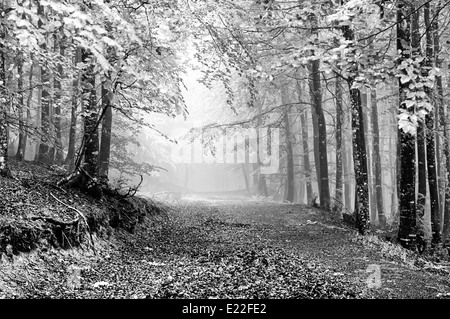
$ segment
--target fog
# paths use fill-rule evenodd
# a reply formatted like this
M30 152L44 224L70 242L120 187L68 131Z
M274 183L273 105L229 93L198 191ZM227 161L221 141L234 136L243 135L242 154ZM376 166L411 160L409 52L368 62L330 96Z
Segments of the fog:
M187 107L188 114L184 116L181 114L174 118L159 114L151 114L149 117L157 130L166 135L169 139L152 129L145 129L142 138L143 142L137 160L148 162L161 168L144 177L144 181L141 186L140 192L164 197L168 193L178 193L184 197L197 196L208 198L228 199L248 197L253 193L256 186L252 178L253 164L248 162L248 155L242 160L226 158L227 150L219 136L220 129L211 134L200 134L197 130L209 125L220 123L224 124L235 119L236 115L226 102L225 89L221 83L215 83L210 89L199 82L201 72L195 71L190 71L183 78L184 85L183 94ZM234 157L234 150L227 149L231 153ZM196 131L189 135L190 130ZM206 142L207 137L212 143Z

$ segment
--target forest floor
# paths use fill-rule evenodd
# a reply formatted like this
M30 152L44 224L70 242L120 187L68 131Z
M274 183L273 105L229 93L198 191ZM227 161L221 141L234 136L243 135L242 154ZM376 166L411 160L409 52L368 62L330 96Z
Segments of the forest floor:
M78 247L64 249L41 243L27 253L2 254L0 265L0 298L276 298L450 298L450 263L432 261L384 241L373 235L362 237L327 212L302 205L282 204L261 199L228 201L187 198L173 201L167 215L150 216L135 228L133 234L117 227L107 236L93 235L93 242L84 239ZM5 231L39 212L49 214L75 214L55 200L55 197L87 213L102 209L101 203L90 201L75 192L33 187L23 182L0 180L3 210L0 219L0 240L5 238ZM4 207L15 207L19 217L13 219L12 210L7 213ZM41 194L30 204L30 191ZM380 281L370 279L380 270ZM42 196L51 191L54 196ZM7 198L17 201L5 203Z

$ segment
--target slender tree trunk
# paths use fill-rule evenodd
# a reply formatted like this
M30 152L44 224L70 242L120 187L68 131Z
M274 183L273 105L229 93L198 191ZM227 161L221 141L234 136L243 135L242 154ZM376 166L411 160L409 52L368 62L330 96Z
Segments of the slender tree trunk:
M317 116L314 109L312 107L311 111L313 140L313 146L314 166L316 174L317 188L317 189L319 193L321 188L320 167L320 163L319 144L318 123ZM314 98L311 94L311 104L314 105L313 103Z
M441 218L444 223L445 215L446 190L445 189L446 180L444 175L446 166L446 160L443 156L443 152L440 150L441 144L444 149L445 138L444 134L445 116L445 111L443 97L443 89L442 76L436 74L436 94L437 94L435 102L436 103L435 110L436 110L435 115L436 130L435 134L436 144L437 166L438 182L440 201ZM433 55L435 66L441 70L442 62L439 56L440 48L438 24L439 18L439 10L435 10L431 24L432 25L433 49ZM445 240L444 236L441 240ZM440 137L442 133L443 138Z
M260 144L259 131L258 129L257 138L257 148L259 150L255 153L257 153L257 163L253 164L253 181L255 186L255 190L257 195L261 195L264 194L264 196L268 196L267 191L266 182L261 173L261 163L259 151ZM261 127L262 119L261 121L261 116L263 104L263 102L258 102L258 115L256 127L258 128Z
M364 126L362 112L361 98L359 89L352 88L353 84L352 81L349 81L351 106L352 108L352 127L355 132L353 139L353 154L354 168L356 183L355 203L356 219L356 225L360 234L364 235L369 227L370 220L368 207L369 203L368 177L367 170L367 160L364 136Z
M304 164L303 160L304 156L302 149L302 142L301 129L299 117L299 108L296 104L295 112L291 118L294 118L293 123L292 129L294 137L294 155L293 153L294 161L294 181L296 192L295 191L294 201L295 203L306 204L305 198L306 194L306 180L304 177Z
M294 195L295 191L294 186L294 170L293 151L291 139L291 132L288 113L286 113L284 117L285 130L286 138L287 162L287 190L285 200L289 202L294 202Z
M339 77L337 77L335 83L336 114L336 177L335 198L336 200L335 209L338 215L341 215L342 211L343 185L342 145L342 126L343 120L342 97L342 91L341 82Z
M398 162L400 166L400 171L398 175L399 189L400 222L399 226L398 239L402 246L408 248L412 248L415 243L416 230L415 183L416 168L415 165L415 140L414 136L400 129L398 142L400 150L400 156ZM397 3L397 49L400 53L399 64L410 58L411 40L411 23L408 17L411 12L411 7L406 1L402 0ZM409 90L409 82L402 83L399 78L399 107L405 111L409 111L403 103L407 99L406 94Z
M40 125L41 119L40 121L41 115L42 93L42 85L40 85L39 84L37 91L37 95L36 116L36 130L40 135L41 133L41 129ZM39 141L35 144L34 161L37 162L38 160L39 155L39 151L41 143ZM38 66L38 74L39 82L42 84L42 79L41 72L42 68ZM39 61L37 61L37 65L39 66Z
M375 222L376 220L377 213L376 209L374 180L373 171L373 156L371 139L371 135L369 131L370 125L369 117L370 109L368 105L368 101L369 95L366 90L361 92L361 99L363 112L364 130L364 134L366 141L366 146L368 178L369 200L370 214L370 218L371 222Z
M259 182L259 175L258 170L259 172L259 167L258 163L253 163L251 167L252 167L252 173L253 191L254 194L257 195L259 194L258 188Z
M42 65L41 70L41 79L42 83L41 96L41 141L39 146L38 161L48 164L49 162L50 164L49 151L50 117L50 111L51 97L49 92L50 78L50 74L45 65ZM44 9L42 5L38 2L38 16L42 18L42 19L39 19L38 24L39 28L43 28L42 20L44 15ZM41 45L41 49L45 51L47 46L44 40Z
M247 170L246 165L245 163L242 163L241 166L244 179L246 188L247 195L251 195L251 192L249 178Z
M375 182L376 200L378 216L379 226L383 230L386 226L386 218L383 205L383 199L382 176L381 164L380 149L380 135L379 131L378 116L377 95L376 86L371 91L372 128L373 142L373 158L374 168Z
M302 105L303 88L300 81L297 81L297 92L299 100L299 113L301 129L301 138L303 154L303 172L305 177L306 185L306 200L309 205L312 201L313 193L311 181L311 169L309 153L308 138L309 140L308 131L309 131L307 117L307 113L306 115L307 109Z
M311 82L310 86L311 90L311 94L313 101L313 111L317 119L318 139L314 140L318 142L318 152L314 155L318 155L319 161L316 160L316 169L319 168L319 180L318 184L319 188L319 193L320 207L327 209L329 209L330 205L329 176L328 178L328 174L327 144L326 124L322 106L322 98L320 78L319 61L315 60L311 62Z
M111 134L112 126L112 112L111 101L112 93L102 84L102 107L105 113L102 122L101 140L100 149L100 156L99 160L100 164L99 173L99 177L107 181L108 180L108 176L110 157Z
M65 160L65 164L68 165L70 170L74 170L75 158L76 131L77 125L77 109L79 98L79 74L76 74L72 86L73 91L72 96L71 119L70 125L69 136L68 152ZM75 54L74 61L75 65L81 61L81 48L77 48Z
M350 147L348 142L345 138L345 130L343 135L342 146L344 156L343 157L344 161L343 162L344 188L344 195L345 205L348 211L353 211L353 207L352 194L353 190L352 185L353 184L351 172L352 172L352 147ZM349 123L347 116L348 115L344 115L344 119L346 123ZM348 135L351 137L353 135L351 129Z
M416 230L417 236L421 236L422 240L425 236L425 208L427 193L427 168L426 159L425 128L425 120L419 120L417 130L417 157L418 165L417 163L418 177L418 191L416 209L416 224L417 222ZM413 60L415 60L422 57L420 45L420 36L419 23L420 13L418 11L412 14L411 25L411 52ZM412 5L412 9L414 12L414 8Z
M57 165L61 165L64 161L63 154L63 150L61 138L61 103L62 89L61 82L63 75L63 68L60 62L57 67L57 72L54 78L54 87L55 91L54 106L54 123L56 134L55 145L56 149L55 162ZM54 40L54 48L55 52L59 52L62 58L65 54L65 49L64 44L62 39L60 44L58 42L58 38L55 33Z
M352 87L359 69L355 61L350 69L351 73L347 80L350 91L350 99L352 119L352 126L353 134L352 138L353 144L353 156L355 177L356 181L355 200L356 226L360 234L364 235L368 229L370 224L369 211L368 207L369 205L367 157L364 132L363 109L362 110L361 94L359 88ZM350 45L352 49L350 54L355 54L353 40L354 42L354 34L352 29L348 26L343 26L342 29L346 40L351 41Z
M308 127L308 123L306 119L306 109L302 109L300 114L301 128L302 137L303 157L303 162L304 174L306 182L306 200L309 205L312 201L313 197L313 190L311 180L311 167L310 163L308 139L309 138L308 133L309 128Z
M391 109L392 111L390 119L391 126L390 135L391 135L390 142L390 150L391 156L389 157L390 161L391 172L391 191L391 215L399 218L400 207L399 200L400 193L399 189L400 185L399 181L400 163L400 155L398 121L398 107L392 107ZM399 91L397 82L393 84L395 91L397 92ZM400 221L394 219L395 223L396 222ZM397 96L396 102L399 98L397 94Z
M417 223L417 234L423 238L425 237L425 208L427 192L426 177L426 162L425 143L425 139L424 122L420 121L417 130L417 141L418 179L418 192L416 209Z
M432 233L432 242L435 246L441 242L441 234L440 230L441 224L440 218L439 199L436 160L434 123L435 117L432 109L425 117L427 131L426 136L427 167L429 188L430 192L431 219ZM436 25L430 25L430 5L428 1L424 8L424 17L426 28L426 53L425 66L423 69L427 76L433 65L433 43L432 36L433 32L432 28ZM432 88L425 87L425 91L431 103L434 100Z
M25 125L28 130L31 120L31 103L33 95L33 91L34 91L32 87L33 83L34 63L35 62L32 62L31 67L30 65L29 76L28 81L29 91L26 104L27 107L26 114L27 112ZM23 141L23 157L25 158L26 154L28 139L28 133L29 132L25 131ZM31 59L33 61L33 56Z
M436 101L437 105L436 108L438 115L440 130L442 131L444 166L443 170L445 173L443 183L444 194L443 195L443 224L442 241L447 245L446 241L450 232L450 144L447 124L446 123L446 117L448 118L450 112L448 104L444 105L443 95L444 97L442 77L437 75L436 79L437 97ZM433 20L434 25L432 29L433 33L435 67L441 68L442 64L442 60L439 56L440 48L438 22L438 17L439 11L437 11ZM447 116L444 116L446 112ZM444 110L447 109L447 112Z
M316 59L310 62L310 92L312 100L312 110L313 122L317 120L317 137L315 136L314 142L318 144L314 151L315 156L316 170L318 174L318 184L320 207L328 210L330 207L330 201L329 178L328 174L327 141L326 123L322 105L322 101L320 61ZM313 29L318 25L318 19L316 13L310 13L311 29L313 35L318 39L318 34L317 29Z
M99 166L99 141L97 124L98 118L98 112L96 104L96 95L95 82L94 65L92 61L90 61L92 57L90 53L86 50L83 49L81 54L83 63L87 66L82 75L82 88L83 104L85 108L84 121L84 170L89 174L92 179L97 178Z
M267 185L266 181L265 176L264 174L260 174L259 183L259 190L260 194L261 194L266 197L269 195L268 192Z
M0 24L0 37L2 41L0 41L0 177L10 176L10 171L8 165L8 145L7 122L7 110L9 98L6 88L6 78L5 59L5 55L3 42L6 37L6 32L4 28ZM3 8L3 4L0 4L0 10L4 9Z
M443 149L444 156L446 169L445 170L445 183L446 181L445 190L444 215L443 240L447 247L448 246L447 239L448 241L448 236L450 232L450 140L449 142L450 135L448 132L448 125L445 121L445 117L443 115L441 118L441 125L443 129L443 138L444 142ZM450 108L448 104L445 104L447 117L450 113Z
M289 108L287 107L284 113L284 118L283 118L285 134L286 151L287 159L286 163L287 167L287 178L286 185L285 200L292 203L294 200L295 189L294 184L294 168L293 151L291 133L291 126L289 118ZM281 90L282 100L282 105L287 105L289 102L287 94L287 87L286 89L287 84L284 84Z
M352 159L351 158L351 151L346 142L344 138L343 140L342 147L344 156L343 159L344 159L343 164L344 186L344 203L346 207L349 211L352 211L352 202L351 195L352 197L351 176L351 167L350 167Z
M18 105L19 131L19 136L18 147L15 158L19 161L22 161L24 157L24 152L25 148L24 143L24 136L23 109L24 102L23 89L23 61L20 56L17 64L18 80L18 90L19 92Z
M299 153L297 158L299 158L299 164L298 169L295 174L295 178L298 179L298 186L296 202L302 204L307 204L306 193L306 180L304 177L304 160L303 162L304 155L302 152L302 144L303 144L300 130L301 130L300 126L298 127L299 133L299 143L298 145L299 149ZM294 158L296 158L295 155Z
M269 195L268 192L267 186L266 179L264 174L261 174L261 166L262 164L259 150L262 146L260 145L261 141L259 134L259 129L257 132L257 140L258 150L257 155L258 173L258 194L262 195L266 197ZM259 114L263 113L262 112L262 105L263 104L259 103L258 108ZM258 129L261 125L262 121L261 122L261 117L258 117L257 122Z

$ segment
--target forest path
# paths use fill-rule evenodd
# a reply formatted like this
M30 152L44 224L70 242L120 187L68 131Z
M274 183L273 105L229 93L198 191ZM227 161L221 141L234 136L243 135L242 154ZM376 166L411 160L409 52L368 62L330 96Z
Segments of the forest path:
M380 241L374 236L362 237L318 209L304 206L261 201L229 201L192 199L177 202L169 214L169 221L150 221L138 229L134 236L119 230L112 243L98 247L99 256L86 258L84 252L76 256L72 253L62 253L57 251L41 252L33 257L21 257L14 270L3 268L7 272L14 295L24 297L89 298L435 298L444 297L450 290L449 273L444 269L425 270L419 264L427 263L411 253L407 253L392 244ZM381 270L380 286L368 287L367 280L373 271L367 272L370 265Z
M310 206L253 200L244 200L218 201L204 199L190 203L199 207L208 207L214 211L213 217L226 223L237 225L241 223L251 225L253 237L256 241L268 241L270 246L287 250L307 260L311 260L320 264L337 275L342 275L361 289L358 297L369 298L441 298L450 297L450 265L436 266L413 253L408 252L395 245L380 240L374 236L363 237L358 235L356 231L342 224L336 217ZM379 284L370 277L378 267L380 271L380 279Z

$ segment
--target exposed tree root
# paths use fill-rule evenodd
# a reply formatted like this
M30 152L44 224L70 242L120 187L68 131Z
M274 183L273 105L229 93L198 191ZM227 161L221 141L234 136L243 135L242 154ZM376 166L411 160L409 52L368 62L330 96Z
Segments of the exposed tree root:
M64 214L66 220L59 219L58 211L54 210L52 215L29 216L12 224L6 220L2 223L0 219L0 257L3 251L10 255L20 252L28 252L39 247L53 247L70 248L81 245L85 240L85 235L89 234L91 248L96 254L92 234L97 233L100 237L109 236L114 228L121 228L133 233L137 225L144 222L148 218L160 217L167 218L167 214L170 209L162 204L157 204L150 198L135 196L142 181L136 186L124 190L111 188L105 180L100 181L90 176L83 167L79 167L71 174L59 180L38 178L28 179L22 179L20 185L26 192L39 194L39 196L52 198L61 205L73 211L78 215L74 219ZM78 208L68 204L66 200L57 197L58 193L70 199L72 195L66 188L75 188L90 196L93 201L85 203L104 208L92 213L83 212ZM33 205L28 202L21 205ZM57 192L52 194L52 189ZM41 186L35 188L35 184Z
M40 220L53 224L66 227L67 226L71 226L75 225L79 222L80 218L77 218L73 220L69 221L63 221L55 219L50 217L37 216L33 216L29 218L34 221L36 220Z
M86 226L90 237L93 250L96 255L96 252L94 243L90 229L87 219L84 214L77 209L65 203L60 200L54 195L51 192L50 194L51 196L60 203L69 208L75 211L79 216L78 221L80 217L81 218L82 218Z
M144 221L146 216L154 216L164 214L166 214L165 209L159 207L153 202L150 199L138 197L125 197L118 195L108 196L108 205L110 212L110 224L113 228L120 227L130 232L134 232L136 226Z
M65 186L72 188L77 188L87 193L91 196L98 198L102 196L102 187L103 185L99 183L97 179L91 176L84 168L80 166L75 171L59 181L57 184L58 187Z
M124 191L120 189L116 189L112 188L108 185L107 180L99 180L90 176L84 168L80 167L72 173L58 182L57 187L64 186L71 188L77 188L91 196L106 202L109 212L109 223L112 228L120 227L130 232L133 232L137 224L142 222L146 216L152 216L164 214L168 211L165 208L159 207L149 198L143 198L135 196L143 180L142 176L138 185L133 187L128 187L128 190ZM73 210L75 208L65 205Z
M79 222L79 218L68 221L63 221L50 217L36 216L32 216L29 220L25 220L19 223L13 224L8 224L0 225L0 257L2 251L6 252L10 251L15 254L19 252L28 252L38 247L44 248L52 246L55 247L68 248L80 245L83 241L83 236L84 230L82 226ZM37 223L35 222L40 220L44 223Z

